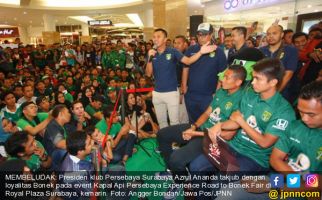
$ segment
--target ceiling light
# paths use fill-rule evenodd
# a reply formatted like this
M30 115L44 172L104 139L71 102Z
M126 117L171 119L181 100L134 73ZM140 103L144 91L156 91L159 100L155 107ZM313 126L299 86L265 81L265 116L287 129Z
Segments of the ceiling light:
M27 14L26 10L25 12L24 10L23 14Z
M20 0L0 0L0 4L5 4L16 5L20 5Z
M138 27L134 24L128 23L117 23L112 25L115 27Z
M314 12L318 12L320 11L316 9L315 11L314 9Z
M69 18L79 21L83 22L84 23L88 23L88 21L91 21L96 20L92 18L87 16L69 16Z
M307 8L311 8L313 6L311 5L307 5Z
M138 14L134 13L130 13L132 14L126 14L129 19L137 26L141 27L144 26L143 23L140 18Z
M70 1L62 0L45 0L47 1L43 1L43 6L52 7L94 7L111 6L115 6L123 4L126 4L140 2L143 0L110 0L106 1L98 0L89 0L91 1L85 0L68 0Z

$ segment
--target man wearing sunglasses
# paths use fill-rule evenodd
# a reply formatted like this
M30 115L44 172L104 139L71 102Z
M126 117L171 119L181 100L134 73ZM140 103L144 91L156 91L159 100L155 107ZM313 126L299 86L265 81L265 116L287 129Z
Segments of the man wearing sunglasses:
M185 94L185 101L187 109L189 116L189 122L194 123L206 110L211 102L217 86L218 78L217 74L224 70L227 64L226 57L222 49L218 48L217 47L216 51L208 53L203 55L194 63L187 66L183 69L182 80L182 93ZM195 54L200 50L201 46L207 43L212 43L212 38L213 28L211 24L207 23L203 23L198 26L197 35L198 43L195 45L189 47L185 54L185 55L189 57Z

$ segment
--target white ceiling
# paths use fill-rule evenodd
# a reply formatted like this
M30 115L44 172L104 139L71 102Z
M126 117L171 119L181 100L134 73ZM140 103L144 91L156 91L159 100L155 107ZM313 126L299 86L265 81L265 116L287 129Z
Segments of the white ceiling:
M15 26L39 27L43 26L43 15L46 14L51 15L56 25L64 25L81 24L79 21L69 18L69 16L88 16L95 19L109 19L114 23L132 23L126 15L128 13L138 13L144 25L147 17L145 14L147 10L152 9L152 0L49 0L52 1L75 2L75 7L49 7L44 4L47 0L13 0L23 4L21 5L13 5L3 4L4 2L8 2L12 0L0 0L0 24L14 25ZM250 23L254 21L258 21L270 19L274 20L295 15L293 13L300 14L322 11L322 0L277 0L274 2L285 2L283 4L268 6L251 10L247 10L232 12L230 13L224 12L223 5L224 0L186 0L188 5L188 13L187 20L192 15L204 15L207 20L215 24L225 24L230 23L234 24L239 23ZM94 4L96 1L105 2L115 2L120 3L112 6L102 5L98 6ZM81 7L82 2L90 2L92 3L90 7ZM132 1L125 5L121 3L127 1ZM171 0L167 0L167 3L171 3Z
M66 11L66 8L56 8L41 6L45 0L28 0L31 2L26 6L20 6L1 4L1 0L0 1L0 24L4 24L16 26L38 27L43 26L43 14L51 15L56 25L77 25L82 23L78 21L68 17L71 16L87 16L98 20L107 19L111 20L113 24L120 23L133 23L125 14L132 13L137 13L142 16L147 9L151 9L152 5L151 0L131 0L136 2L125 5L119 5L117 8L109 6L108 8L105 6L96 7L94 6L85 9L80 7L69 7ZM70 1L74 1L78 2L83 0L67 0ZM94 0L86 0L87 2Z

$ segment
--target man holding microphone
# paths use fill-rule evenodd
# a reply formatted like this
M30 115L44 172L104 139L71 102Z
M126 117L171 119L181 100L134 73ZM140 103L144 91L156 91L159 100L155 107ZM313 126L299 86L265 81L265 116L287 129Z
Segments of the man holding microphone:
M167 113L169 114L170 124L174 125L179 123L179 92L177 86L177 80L176 67L178 60L186 65L190 65L199 59L203 55L215 51L217 47L214 45L209 45L209 41L199 48L201 49L193 55L189 57L185 56L177 50L173 48L166 46L167 36L167 32L163 29L155 29L153 36L153 41L156 47L148 52L149 58L146 68L146 75L150 77L153 74L155 81L155 88L153 92L153 98L152 100L155 108L158 121L160 128L168 127L167 117Z

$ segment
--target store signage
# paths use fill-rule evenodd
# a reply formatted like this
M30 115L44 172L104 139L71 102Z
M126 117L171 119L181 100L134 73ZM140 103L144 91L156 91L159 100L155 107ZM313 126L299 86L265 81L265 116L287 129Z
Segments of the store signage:
M12 49L17 48L18 48L18 44L0 44L0 47L4 48L2 49L8 48L8 47Z
M272 0L225 0L224 3L224 7L225 11L232 11L243 10L253 8L257 8L269 5L272 5L276 3L280 3L282 1Z
M110 20L91 20L93 21L88 21L88 25L93 26L110 26L112 25L112 21Z
M6 38L15 37L19 37L19 33L18 28L0 28L0 38Z

